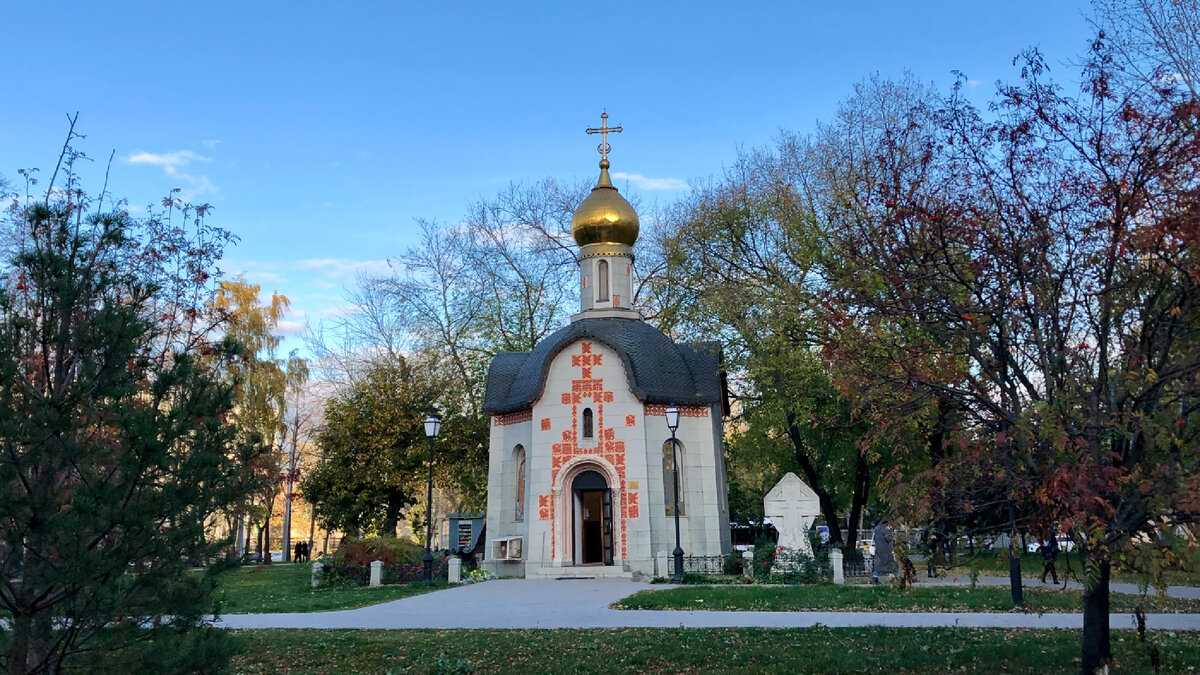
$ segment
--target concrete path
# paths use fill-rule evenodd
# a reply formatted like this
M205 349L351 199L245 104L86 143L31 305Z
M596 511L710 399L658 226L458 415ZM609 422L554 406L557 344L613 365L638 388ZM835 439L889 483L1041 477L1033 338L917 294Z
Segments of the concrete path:
M967 627L1082 628L1082 614L970 613L783 612L609 610L610 604L640 590L667 588L642 582L609 579L535 580L508 579L456 587L359 609L319 613L226 615L214 625L229 628L399 629L406 628L523 628L528 629L650 627L755 627L782 628L822 626L839 627L885 626L902 627ZM1200 614L1149 614L1148 625L1153 629L1200 630ZM1134 628L1132 614L1112 614L1112 629Z
M944 574L932 579L919 574L917 580L918 585L943 585L970 586L970 575L957 574ZM1165 592L1167 596L1183 599L1200 599L1200 588L1185 586L1168 586ZM1114 593L1140 595L1142 591L1137 584L1129 583L1110 582L1110 591ZM1009 586L1009 578L995 576L981 577L977 580L979 586ZM1055 585L1049 582L1042 582L1037 579L1024 578L1022 583L1024 588L1064 588L1063 584ZM1060 576L1060 581L1064 582L1067 589L1082 590L1082 584L1074 579L1067 581ZM1154 589L1150 589L1149 594L1155 594Z

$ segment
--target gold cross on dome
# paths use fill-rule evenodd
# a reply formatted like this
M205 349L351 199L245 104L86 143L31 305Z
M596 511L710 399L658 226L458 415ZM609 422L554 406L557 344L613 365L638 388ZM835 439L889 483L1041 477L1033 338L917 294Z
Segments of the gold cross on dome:
M586 128L586 134L601 134L601 142L598 146L598 150L602 156L602 160L607 160L607 155L611 148L607 142L606 137L608 133L619 133L623 131L621 126L607 127L607 120L608 116L606 112L602 112L602 126L599 128Z

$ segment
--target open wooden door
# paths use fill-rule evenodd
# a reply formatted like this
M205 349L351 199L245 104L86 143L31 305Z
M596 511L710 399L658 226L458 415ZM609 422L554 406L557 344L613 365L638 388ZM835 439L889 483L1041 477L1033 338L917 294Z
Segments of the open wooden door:
M614 561L613 548L613 525L612 502L612 489L604 489L603 494L603 539L604 565L613 565Z

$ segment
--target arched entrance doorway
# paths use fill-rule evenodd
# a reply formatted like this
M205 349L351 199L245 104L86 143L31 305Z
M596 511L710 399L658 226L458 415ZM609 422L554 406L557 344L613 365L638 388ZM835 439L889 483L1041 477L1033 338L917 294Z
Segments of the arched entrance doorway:
M587 470L575 477L571 485L574 518L573 537L573 563L578 565L600 564L613 565L613 539L612 492L604 476L597 471Z

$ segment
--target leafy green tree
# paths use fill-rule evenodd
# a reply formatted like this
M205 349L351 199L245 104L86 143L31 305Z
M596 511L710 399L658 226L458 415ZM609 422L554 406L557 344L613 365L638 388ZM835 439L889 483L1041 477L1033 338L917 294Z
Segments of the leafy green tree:
M213 517L240 497L239 465L260 452L223 421L233 410L233 388L216 372L243 355L234 342L208 343L213 320L206 307L213 290L208 270L213 269L231 235L205 223L206 207L191 208L168 198L161 213L136 221L118 204L108 212L84 193L72 168L81 155L72 148L74 121L67 146L43 198L14 199L0 226L9 255L0 266L0 605L7 617L0 624L0 666L16 674L121 668L129 671L216 672L224 669L229 652L225 636L202 623L215 608L211 597L216 569L190 575L189 567L216 556L224 542L207 540L205 532ZM37 174L23 171L32 187Z
M326 526L352 533L360 530L393 536L404 511L424 493L428 448L422 421L431 411L434 398L425 383L417 378L406 361L401 357L394 359L381 359L372 364L344 392L327 401L323 425L315 439L324 457L323 463L308 475L300 487Z
M913 402L878 396L868 388L844 385L847 378L858 371L858 363L836 358L825 325L830 268L838 263L826 255L824 240L839 221L849 218L870 221L878 216L859 206L886 176L869 173L860 158L871 154L868 139L897 126L903 133L912 119L899 114L931 96L927 87L909 78L898 83L874 78L860 85L839 110L839 118L811 138L785 133L773 148L744 153L721 180L698 191L681 213L672 241L670 280L690 297L674 304L682 331L723 337L739 418L729 437L731 478L753 474L774 482L783 471L796 470L817 494L832 541L854 547L859 522L882 472L892 468L896 436L912 439L898 408L913 408ZM757 494L771 485L740 485L742 491ZM876 430L887 427L890 438ZM758 471L744 471L757 462Z

